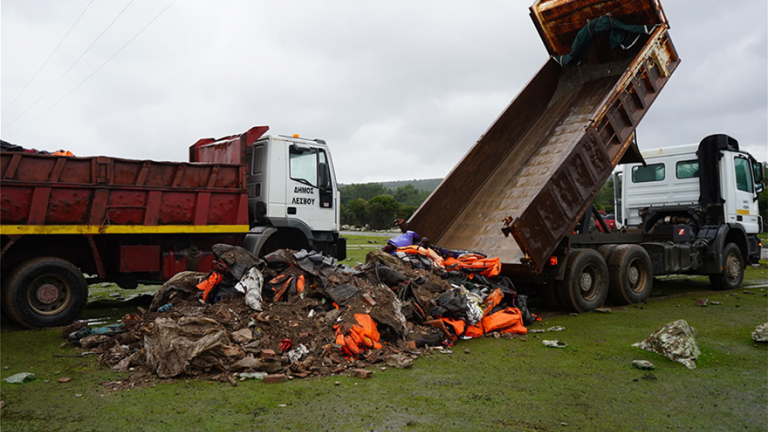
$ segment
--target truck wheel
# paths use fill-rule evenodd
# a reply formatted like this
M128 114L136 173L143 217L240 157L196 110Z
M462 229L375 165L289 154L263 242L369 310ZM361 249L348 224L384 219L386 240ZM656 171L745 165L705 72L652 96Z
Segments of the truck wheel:
M602 306L608 294L608 270L605 261L597 251L590 249L575 249L569 255L564 280L558 282L558 296L563 307L574 312L588 312Z
M42 257L29 260L19 265L12 273L3 289L3 301L5 308L11 317L20 324L29 327L45 327L65 325L73 321L81 312L86 302L88 290L86 282L82 273L79 269L67 261L59 258L49 257Z
M653 269L650 257L645 249L637 245L629 245L619 248L608 258L609 282L609 294L614 302L621 304L633 304L645 302L651 294L653 282Z
M740 287L743 281L744 273L744 260L740 248L734 243L728 243L723 250L723 260L722 273L709 276L712 287L716 290L728 290Z

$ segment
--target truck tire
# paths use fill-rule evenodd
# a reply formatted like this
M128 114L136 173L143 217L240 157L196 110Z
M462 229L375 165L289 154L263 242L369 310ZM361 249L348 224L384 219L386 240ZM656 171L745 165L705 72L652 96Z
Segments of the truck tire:
M602 256L597 251L590 249L573 249L569 255L567 260L565 276L563 280L558 282L558 297L563 308L575 312L588 312L602 306L608 294L609 279L607 266Z
M618 248L608 259L609 281L609 295L614 302L620 305L642 303L648 299L652 290L653 280L653 269L649 254L645 249L637 245L626 245Z
M59 258L49 257L42 257L29 260L19 265L11 274L3 288L3 302L6 310L12 318L20 324L30 328L58 326L69 324L80 314L87 300L88 288L82 272L68 261Z
M619 245L614 244L611 244L607 245L603 245L598 247L597 249L598 253L600 253L606 263L609 263L611 255L618 249Z
M740 287L743 281L744 273L744 261L742 253L739 247L734 243L729 243L724 247L723 254L722 273L718 274L710 275L710 283L714 290L730 290Z

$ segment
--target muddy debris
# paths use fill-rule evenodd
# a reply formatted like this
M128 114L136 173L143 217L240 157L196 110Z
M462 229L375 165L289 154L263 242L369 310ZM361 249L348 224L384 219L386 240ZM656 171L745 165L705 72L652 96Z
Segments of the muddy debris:
M527 327L537 320L508 278L499 276L493 260L474 254L471 258L453 252L440 259L435 251L413 246L406 252L370 251L365 264L349 267L319 253L280 249L260 259L235 246L215 245L213 269L210 273L182 272L168 280L156 294L148 310L140 309L123 317L118 325L92 328L82 321L64 328L61 335L75 345L100 354L100 364L119 372L131 372L131 378L103 384L107 388L115 390L176 377L196 377L237 385L238 380L262 380L266 383L280 383L290 379L345 374L369 379L374 374L368 368L412 368L415 358L438 351L446 354L459 339L487 336L506 339L527 334ZM484 267L467 263L489 263Z

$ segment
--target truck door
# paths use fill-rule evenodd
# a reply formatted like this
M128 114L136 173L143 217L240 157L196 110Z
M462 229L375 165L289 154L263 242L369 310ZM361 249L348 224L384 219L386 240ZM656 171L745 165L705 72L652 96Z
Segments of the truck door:
M298 219L305 223L313 231L331 231L336 229L335 208L332 177L325 149L315 147L301 143L292 143L289 148L289 178L286 191L286 213L288 219Z
M748 157L742 154L735 154L728 152L726 157L733 162L726 165L726 170L731 172L724 172L724 177L730 180L722 182L723 196L727 197L725 206L726 220L730 223L740 223L748 234L760 233L759 221L758 204L756 200L755 183L752 173L752 165Z

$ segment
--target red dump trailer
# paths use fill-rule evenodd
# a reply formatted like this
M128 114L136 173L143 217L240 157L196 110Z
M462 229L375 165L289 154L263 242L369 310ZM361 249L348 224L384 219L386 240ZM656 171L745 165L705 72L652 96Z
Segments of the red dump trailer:
M164 280L184 270L209 271L212 263L211 245L222 242L238 244L249 229L246 167L239 163L183 163L96 157L53 156L23 152L1 152L0 157L0 217L2 233L3 310L18 322L30 326L46 326L67 323L78 315L87 298L87 288L83 272L118 283L125 288L135 287L139 280Z
M535 284L544 290L556 282L568 308L582 311L598 307L605 298L607 279L604 262L588 253L589 260L574 258L576 253L592 247L589 239L583 236L576 242L573 236L583 225L586 236L593 222L582 220L616 164L643 161L634 141L634 131L681 61L669 37L667 20L658 0L538 0L531 8L531 17L551 57L499 117L409 220L407 226L444 248L480 251L501 258L504 272L517 282ZM593 34L592 29L618 27L616 20L625 25L641 26L641 31L629 46L611 49L612 33ZM593 38L582 55L570 64L563 65L562 55L570 54L579 33L586 26L592 26L578 38Z

